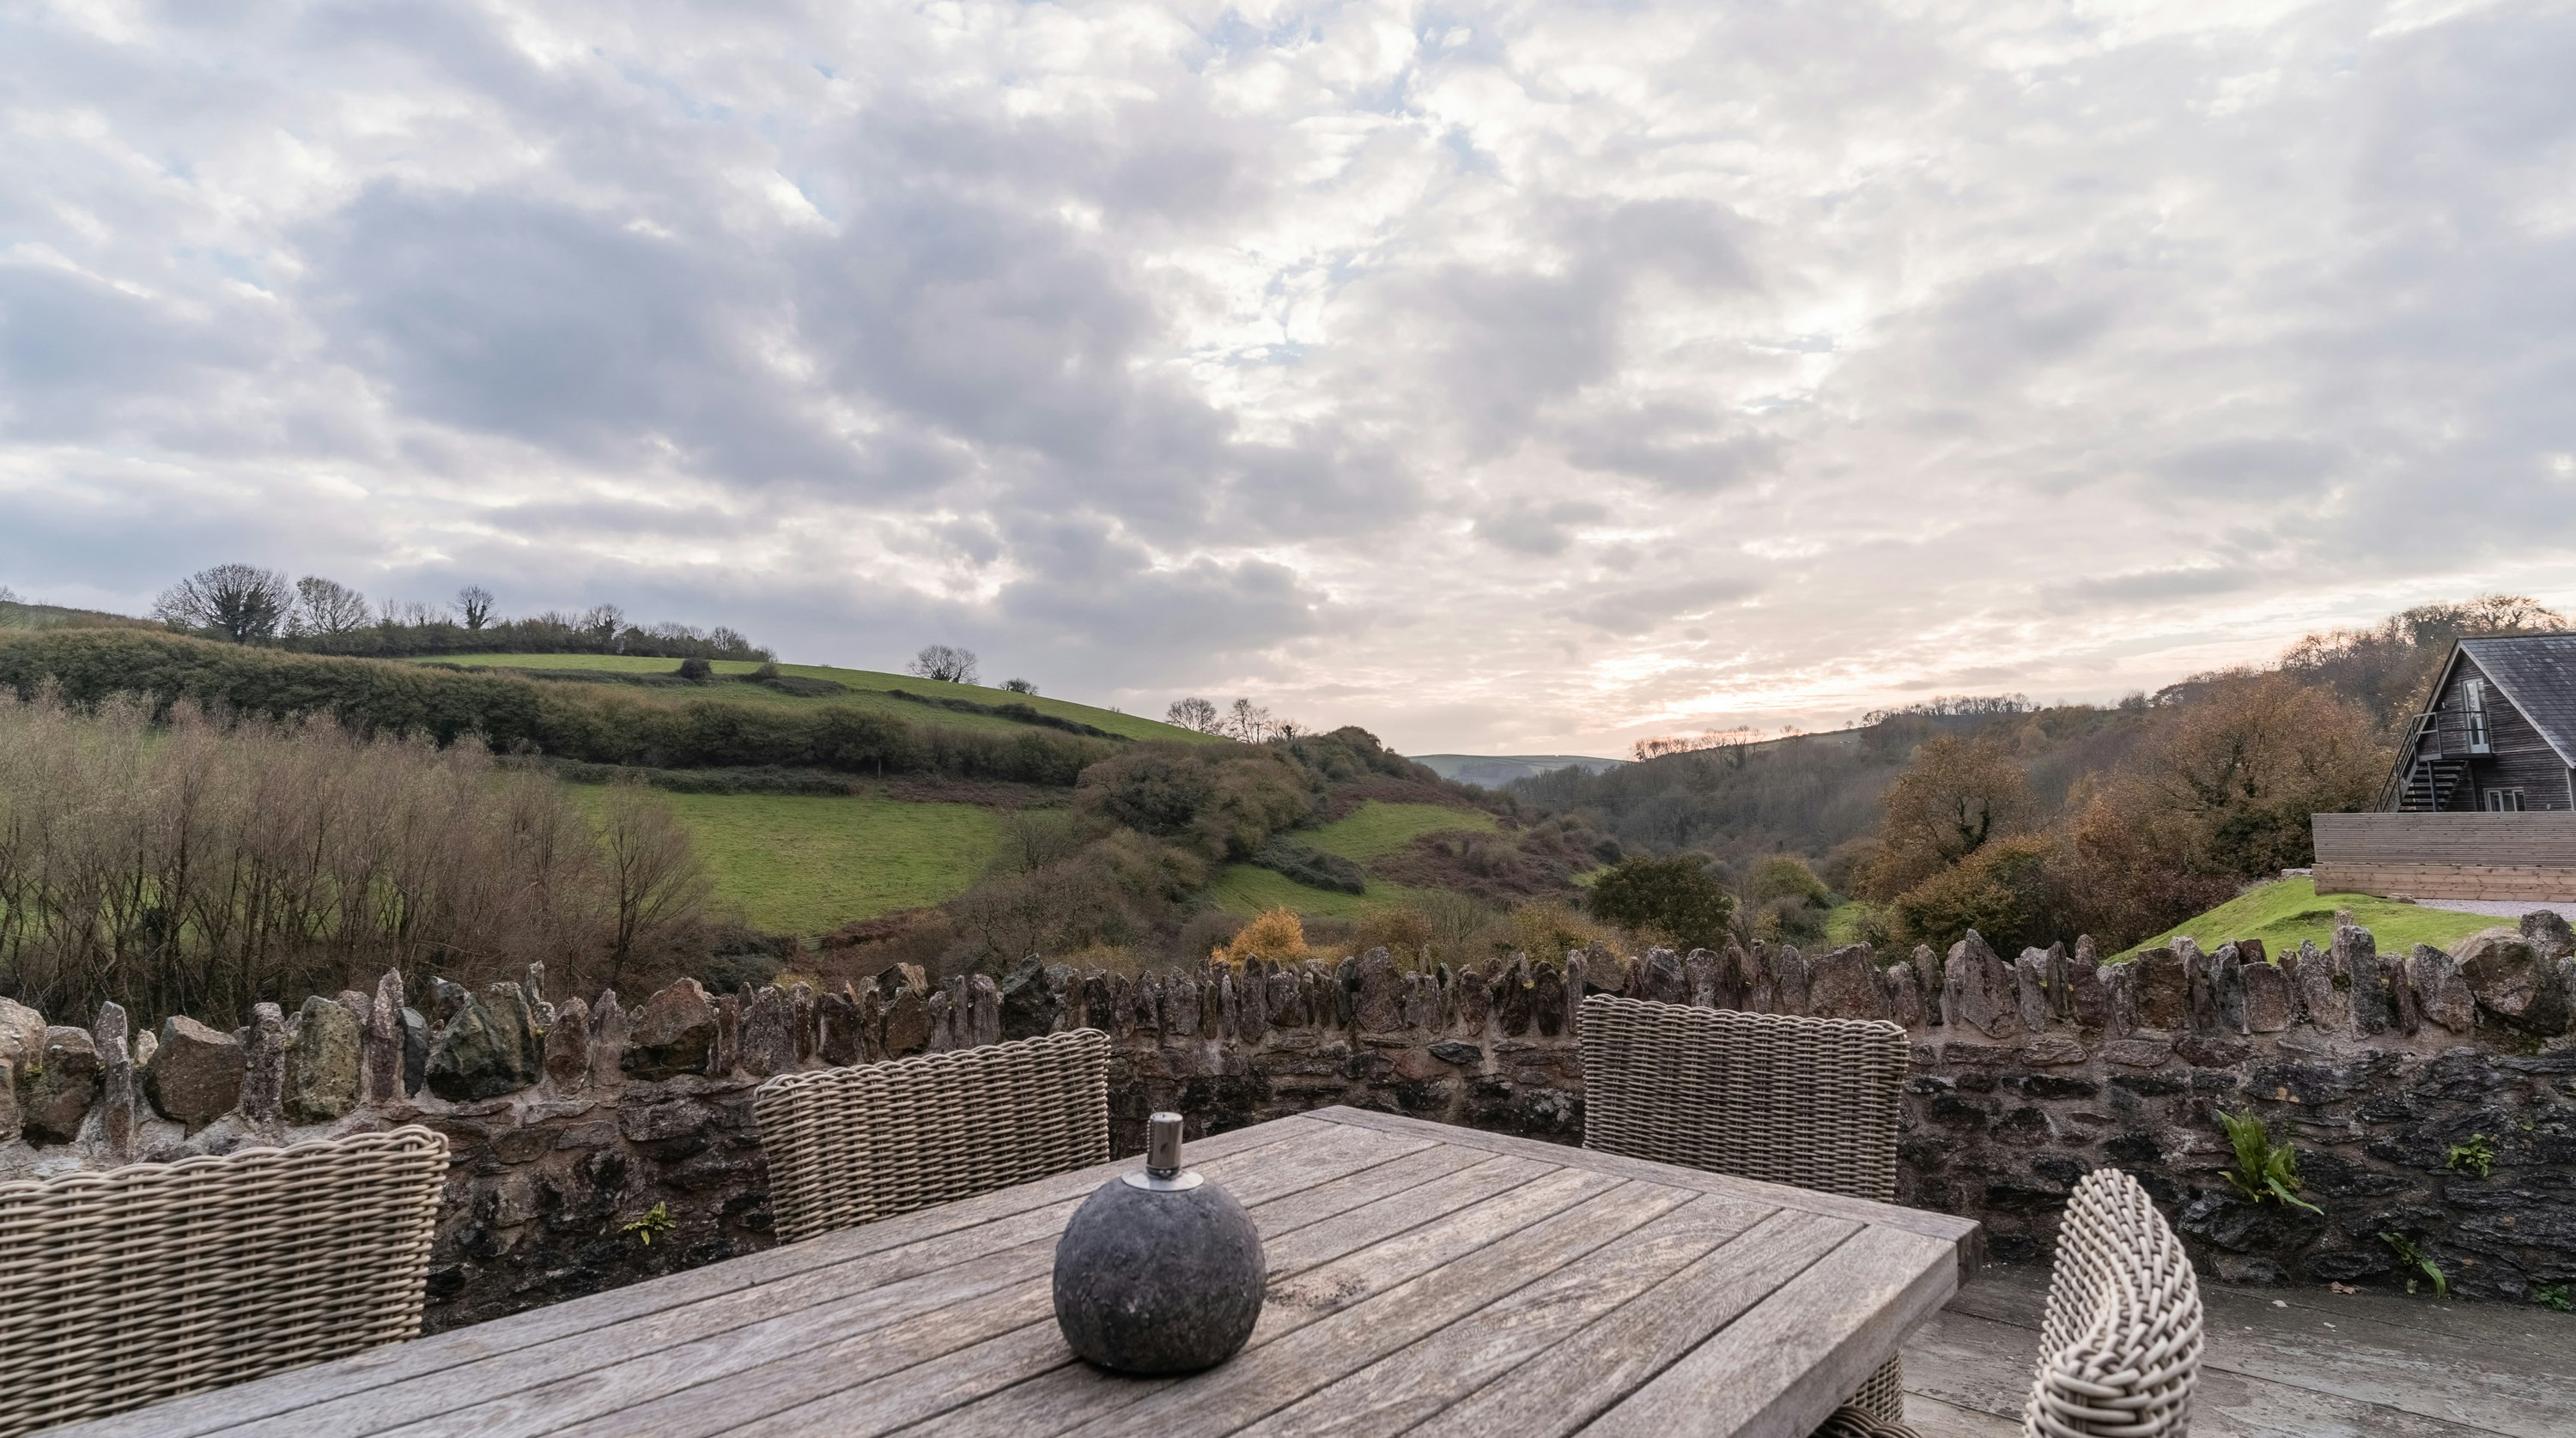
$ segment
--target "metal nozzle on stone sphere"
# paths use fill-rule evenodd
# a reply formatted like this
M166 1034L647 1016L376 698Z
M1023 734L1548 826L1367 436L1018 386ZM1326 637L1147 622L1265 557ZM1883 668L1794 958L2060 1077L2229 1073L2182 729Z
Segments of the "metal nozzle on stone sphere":
M1125 1174L1122 1181L1133 1187L1157 1191L1184 1191L1198 1187L1203 1181L1200 1175L1185 1170L1182 1165L1182 1117L1177 1113L1157 1112L1149 1116L1148 1144L1143 1171Z

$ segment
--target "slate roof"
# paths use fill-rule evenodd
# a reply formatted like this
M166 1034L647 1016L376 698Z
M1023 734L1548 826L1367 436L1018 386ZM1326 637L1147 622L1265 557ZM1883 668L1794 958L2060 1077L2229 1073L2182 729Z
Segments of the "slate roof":
M2460 648L2551 745L2562 761L2576 766L2576 633L2553 634L2460 640Z

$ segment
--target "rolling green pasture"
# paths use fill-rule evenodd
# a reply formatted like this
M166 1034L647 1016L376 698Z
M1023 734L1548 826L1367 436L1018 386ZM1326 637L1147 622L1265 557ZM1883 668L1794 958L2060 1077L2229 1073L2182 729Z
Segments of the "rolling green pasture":
M807 699L754 685L725 685L702 691L709 697L789 705L836 704L860 707L942 726L1017 732L1028 727L1001 717L958 712L888 697L886 691L897 690L929 698L954 698L987 705L1023 703L1036 711L1080 722L1128 738L1212 742L1208 736L1157 721L1045 696L1024 695L996 688L935 682L912 676L822 666L781 663L780 674L830 680L852 689L853 693ZM573 654L512 654L440 655L417 662L507 668L602 671L628 673L671 673L681 661L661 657ZM711 666L718 674L749 674L760 666L754 661L717 660Z
M1483 811L1417 803L1394 803L1369 800L1341 819L1312 830L1296 831L1286 836L1362 864L1399 850L1417 836L1429 833L1455 831L1496 832L1501 827L1496 819Z
M2371 930L2380 953L2404 953L2420 942L2445 948L2483 929L2509 923L2499 918L2406 904L2356 893L2317 894L2312 878L2300 877L2264 884L2129 950L2124 958L2147 948L2169 945L2177 936L2190 935L2205 951L2242 938L2260 938L2271 955L2296 948L2302 939L2314 940L2321 949L2331 942L2336 911L2350 909L2356 923Z
M691 834L715 878L718 911L739 912L745 922L765 931L809 936L894 910L943 902L968 887L996 851L999 830L995 811L968 804L902 802L878 796L666 793L662 795ZM585 804L595 805L606 792L603 786L573 785L570 790Z
M1358 895L1304 886L1274 871L1251 864L1233 864L1220 871L1208 892L1218 909L1248 918L1275 907L1285 907L1303 917L1356 918L1371 909L1407 902L1426 892L1370 878L1366 892Z

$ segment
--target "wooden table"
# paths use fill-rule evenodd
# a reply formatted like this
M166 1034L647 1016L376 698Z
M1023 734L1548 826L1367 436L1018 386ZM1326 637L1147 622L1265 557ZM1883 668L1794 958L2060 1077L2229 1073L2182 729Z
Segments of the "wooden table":
M1245 1351L1213 1371L1176 1381L1110 1377L1072 1359L1052 1321L1049 1280L1055 1239L1079 1200L1132 1158L68 1430L87 1435L406 1435L690 1435L1395 1433L1803 1436L1955 1291L1977 1262L1973 1221L1379 1114L1334 1107L1193 1142L1187 1160L1244 1201L1264 1234L1272 1281L1259 1328Z

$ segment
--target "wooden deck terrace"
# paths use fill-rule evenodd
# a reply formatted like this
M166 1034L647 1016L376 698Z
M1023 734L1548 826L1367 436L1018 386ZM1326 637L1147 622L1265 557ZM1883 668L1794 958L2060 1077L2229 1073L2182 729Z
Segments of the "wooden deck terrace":
M2370 1293L2343 1295L2315 1289L2229 1287L2203 1284L2206 1338L2191 1427L2194 1438L2297 1434L2298 1438L2486 1438L2568 1438L2576 1433L2576 1317L2529 1304L2471 1303ZM2008 1438L2021 1432L2019 1418L2038 1344L2048 1278L2045 1265L1990 1265L1904 1346L1908 1422L1928 1438Z

